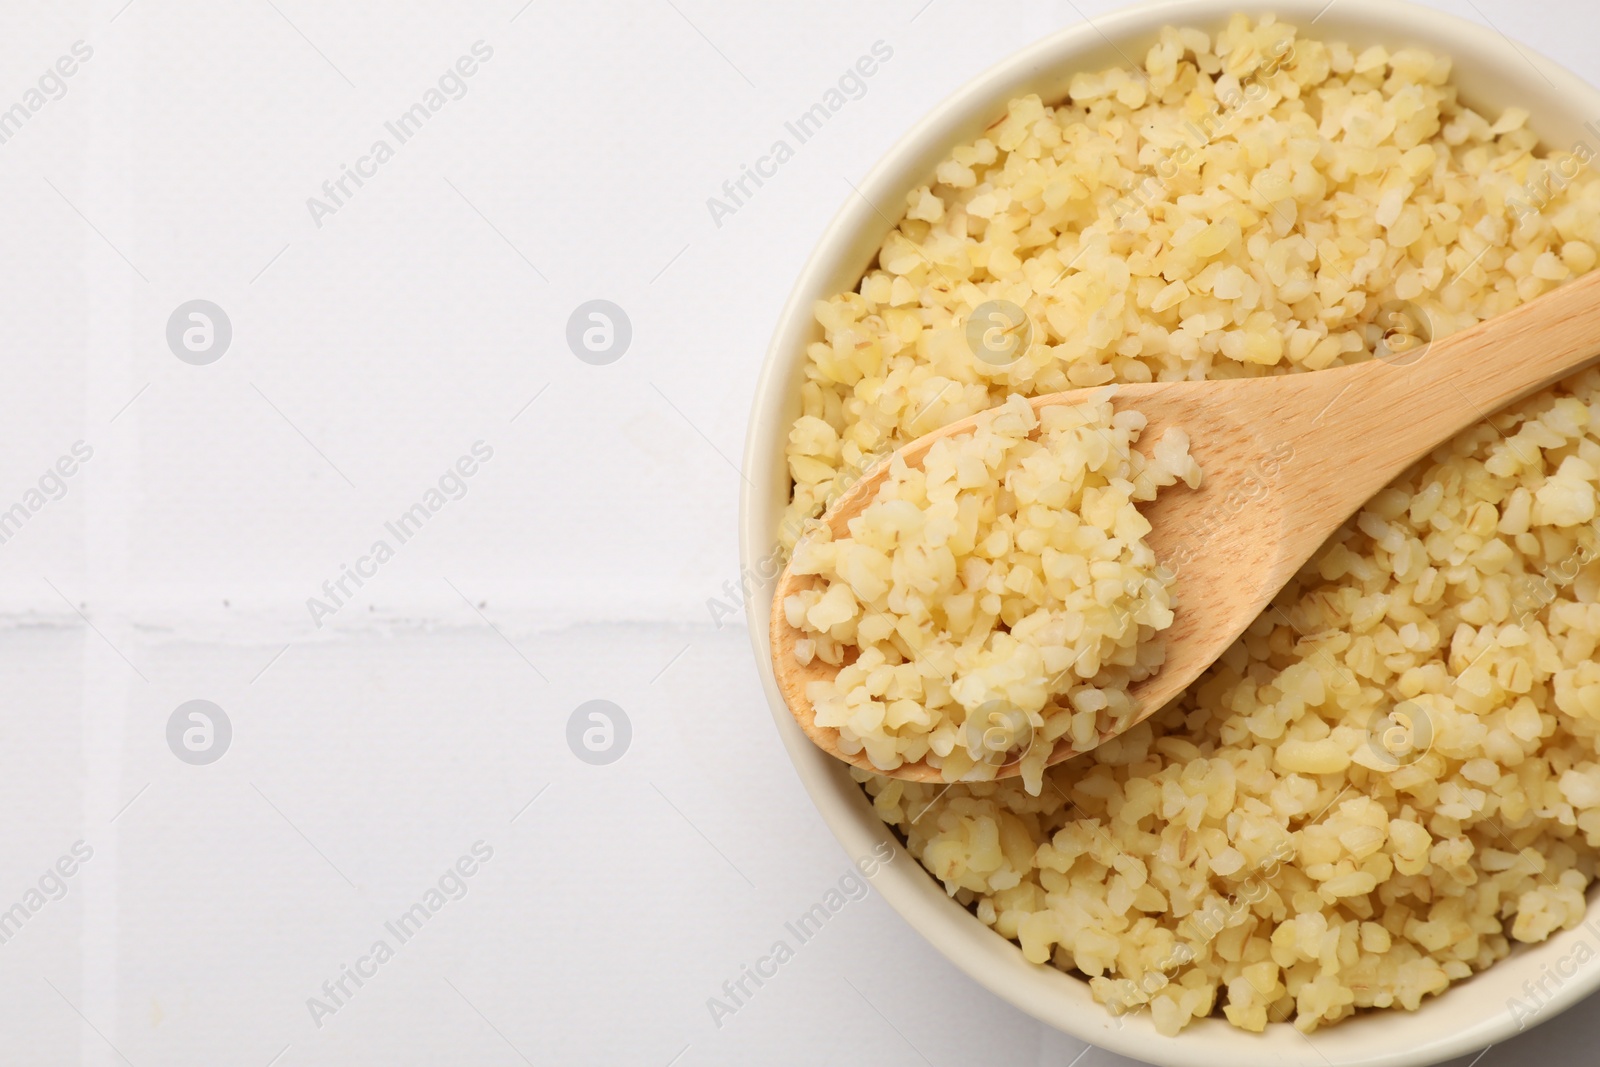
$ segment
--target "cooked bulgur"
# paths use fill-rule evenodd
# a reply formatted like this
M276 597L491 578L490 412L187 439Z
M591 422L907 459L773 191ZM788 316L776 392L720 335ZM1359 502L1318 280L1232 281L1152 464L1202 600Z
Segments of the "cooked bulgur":
M1165 712L1083 757L1046 771L1037 797L1013 780L942 787L861 775L878 811L949 891L1035 962L1087 975L1095 996L1116 1010L1146 1003L1164 1033L1216 1012L1246 1030L1289 1019L1306 1032L1367 1007L1416 1008L1424 997L1580 920L1600 847L1600 544L1600 371L1589 371L1487 420L1416 465L1341 530L1207 675ZM1593 267L1600 242L1600 184L1588 170L1590 149L1542 149L1518 108L1483 116L1457 98L1447 57L1304 39L1287 25L1236 17L1219 33L1167 28L1138 70L1078 74L1059 105L1024 96L977 141L957 147L907 206L859 288L817 305L825 339L810 346L802 414L788 440L795 522L818 512L868 455L1018 395L1119 382L1305 372L1371 357L1396 304L1418 313L1438 336L1507 310ZM1003 367L975 358L961 336L965 318L986 299L1015 302L1033 321L1028 351Z

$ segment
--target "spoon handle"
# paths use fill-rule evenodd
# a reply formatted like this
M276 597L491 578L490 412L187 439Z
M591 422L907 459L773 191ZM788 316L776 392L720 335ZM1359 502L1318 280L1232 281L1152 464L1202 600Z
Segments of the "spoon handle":
M1578 371L1600 357L1600 274L1597 270L1528 303L1411 351L1317 374L1290 377L1282 413L1290 416L1296 462L1303 457L1341 475L1322 480L1316 503L1347 514L1434 447L1513 402Z
M1381 361L1374 369L1374 389L1393 390L1392 406L1403 412L1414 404L1458 407L1461 428L1489 416L1499 409L1569 375L1600 356L1600 274L1591 273L1512 310L1422 347L1415 357Z

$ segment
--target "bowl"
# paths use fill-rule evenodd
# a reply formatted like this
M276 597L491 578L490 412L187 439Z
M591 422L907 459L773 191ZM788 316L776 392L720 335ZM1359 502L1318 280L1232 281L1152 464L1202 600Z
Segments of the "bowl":
M1419 1011L1368 1011L1308 1036L1280 1023L1257 1036L1217 1019L1198 1020L1174 1038L1158 1035L1147 1012L1115 1018L1091 997L1087 983L1053 968L1027 963L1016 945L998 935L956 901L902 848L842 764L813 746L796 724L776 688L769 655L768 630L779 523L791 489L782 450L789 427L798 413L805 345L821 335L811 313L813 301L856 286L891 226L876 204L898 217L905 193L923 182L954 145L978 136L1015 96L1033 92L1050 102L1062 99L1073 72L1101 70L1143 55L1165 24L1219 30L1233 12L1274 15L1323 40L1343 39L1354 46L1415 44L1450 56L1461 97L1485 114L1514 103L1530 111L1529 126L1547 146L1600 141L1600 92L1567 71L1484 26L1400 0L1168 0L1137 5L1054 34L994 66L941 103L888 151L834 217L802 270L778 321L754 399L743 464L747 479L739 514L743 573L753 579L746 611L754 650L773 718L798 774L824 819L853 859L890 844L896 858L880 867L873 884L894 909L954 964L997 996L1061 1031L1119 1054L1167 1067L1419 1067L1474 1052L1554 1016L1600 987L1600 965L1577 965L1600 952L1600 892L1591 891L1585 923L1535 946L1519 946L1507 959L1425 1001Z

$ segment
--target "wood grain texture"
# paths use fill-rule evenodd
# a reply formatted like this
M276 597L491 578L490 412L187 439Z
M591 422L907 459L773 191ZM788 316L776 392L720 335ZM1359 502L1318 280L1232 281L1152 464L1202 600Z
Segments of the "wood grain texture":
M1141 722L1177 696L1228 648L1299 569L1346 519L1414 462L1468 426L1600 358L1600 272L1595 272L1486 322L1403 354L1324 371L1237 380L1138 383L1044 395L1030 400L1035 409L1094 398L1113 388L1113 407L1138 409L1149 421L1139 442L1147 451L1168 427L1182 427L1205 474L1199 489L1171 486L1140 509L1154 527L1146 539L1173 579L1174 625L1158 636L1167 653L1161 671L1130 689ZM940 770L921 761L886 772L838 749L838 731L817 725L805 686L835 674L838 668L816 661L802 667L794 657L794 643L805 635L788 625L783 600L816 580L785 569L774 588L770 634L775 676L786 703L809 738L827 753L867 770L915 781L942 781ZM823 518L837 539L877 493L891 466L885 458L834 501ZM982 415L958 420L907 444L897 454L918 469L935 440L970 432ZM1052 765L1079 753L1063 739L1048 758ZM1014 761L999 776L1017 774Z

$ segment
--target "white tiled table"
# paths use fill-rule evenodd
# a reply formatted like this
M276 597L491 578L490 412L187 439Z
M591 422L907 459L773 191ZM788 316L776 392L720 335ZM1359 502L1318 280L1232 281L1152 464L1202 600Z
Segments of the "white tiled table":
M972 73L1081 14L1072 3L809 3L804 11L694 0L474 5L165 0L55 5L36 0L0 10L0 111L17 102L81 40L93 51L0 146L4 390L0 390L0 513L20 502L28 516L0 545L1 910L42 879L53 893L0 947L0 1063L247 1065L846 1062L1070 1064L1086 1050L997 1001L953 969L874 896L850 904L738 1013L716 1025L705 1003L839 879L847 863L790 772L765 709L739 617L718 620L708 605L736 575L734 520L743 422L770 325L815 234L888 141ZM730 214L706 205L878 41L892 53L852 99ZM1600 82L1586 4L1455 4ZM1483 1064L1591 1064L1600 1025L1580 1009L1484 1057ZM613 300L632 320L631 346L609 366L580 362L564 342L569 314L589 299ZM179 704L200 698L225 710L233 739L220 761L191 766L168 749L167 722ZM591 767L567 750L568 716L590 699L624 708L633 736L621 760ZM189 366L167 348L167 318L195 298L223 308L233 340L215 363ZM389 530L479 440L494 451L403 545ZM387 929L476 846L486 860L403 942ZM482 41L468 77L447 78L438 110L402 142L388 129ZM80 439L94 454L36 511L26 493ZM80 840L93 855L60 882L44 875ZM368 173L333 205L322 189L348 166ZM332 601L322 587L358 564L371 576ZM332 1000L322 989L360 961L367 977ZM360 563L385 538L394 558Z

